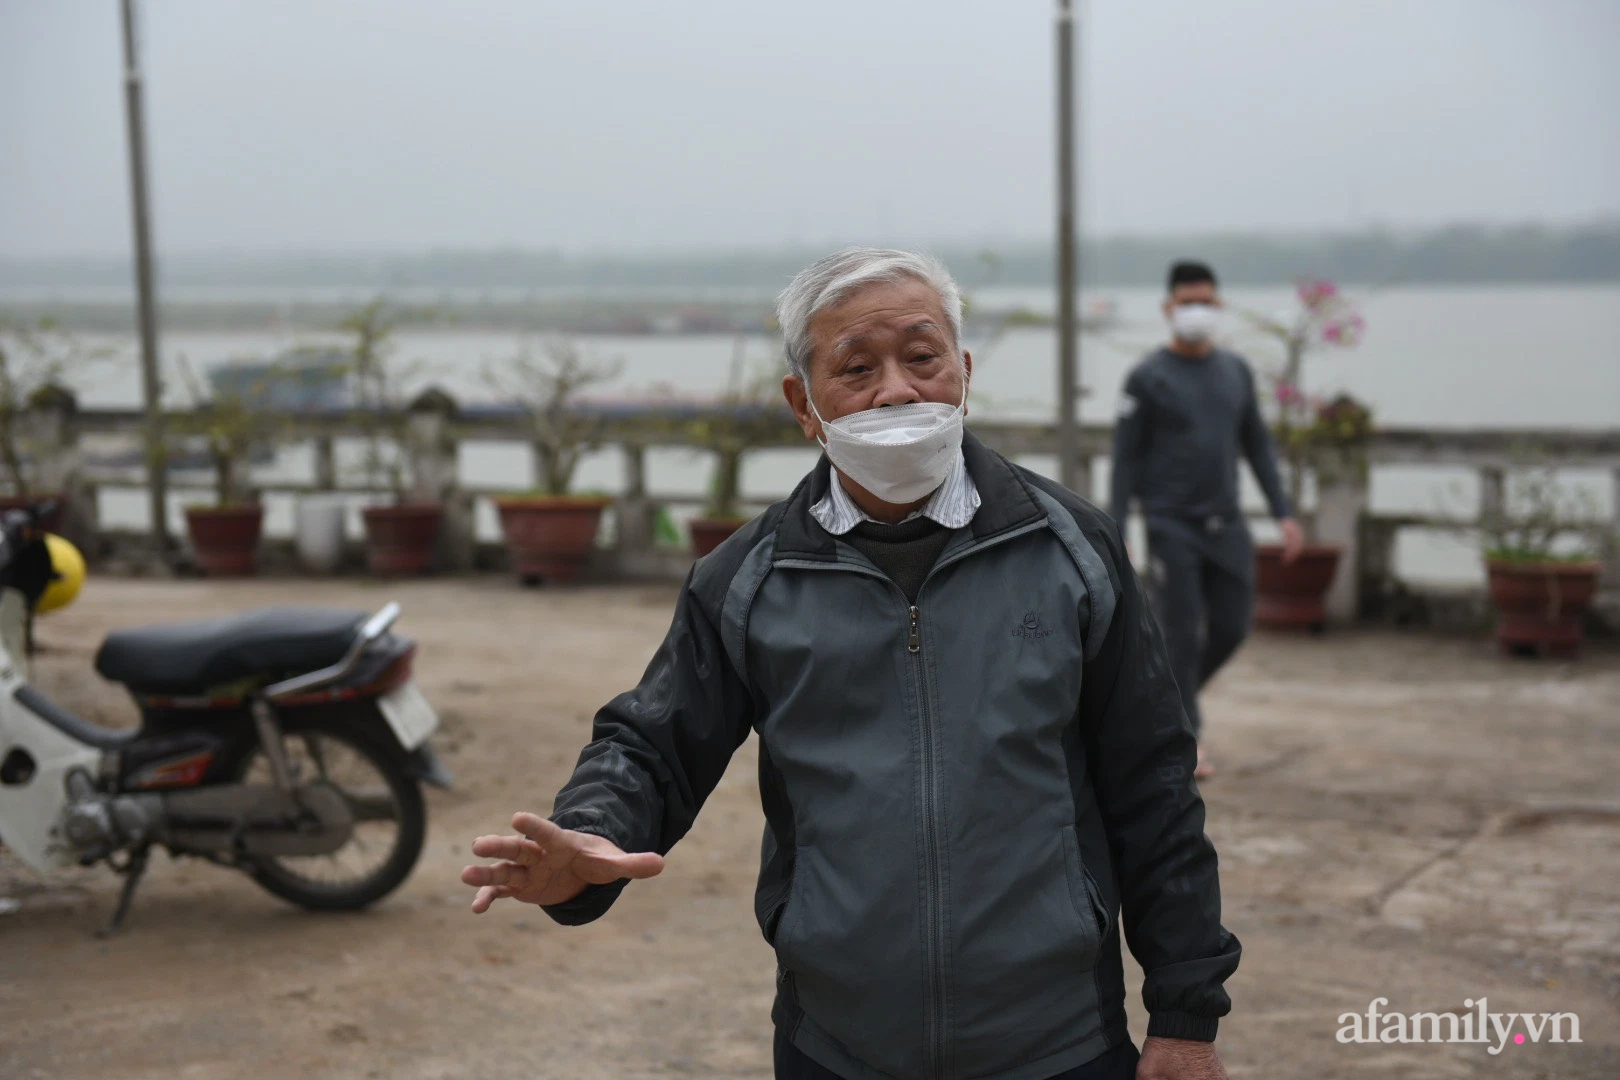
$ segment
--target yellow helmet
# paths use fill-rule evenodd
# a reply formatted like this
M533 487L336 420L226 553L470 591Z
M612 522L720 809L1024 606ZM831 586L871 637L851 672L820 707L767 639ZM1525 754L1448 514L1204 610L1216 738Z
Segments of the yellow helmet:
M76 546L61 536L47 533L44 538L52 569L52 579L34 608L37 613L43 614L68 606L79 593L87 573L85 560Z

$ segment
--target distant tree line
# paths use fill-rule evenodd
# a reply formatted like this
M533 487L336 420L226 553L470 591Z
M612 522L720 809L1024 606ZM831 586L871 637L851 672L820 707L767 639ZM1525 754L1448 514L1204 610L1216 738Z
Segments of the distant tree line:
M1411 233L1377 229L1350 233L1292 234L1221 233L1198 236L1101 238L1081 244L1082 275L1088 283L1119 286L1160 284L1169 261L1191 257L1210 261L1224 281L1236 284L1277 284L1312 274L1355 283L1620 282L1620 219L1577 226L1455 226ZM417 254L248 255L212 254L162 256L159 262L163 284L279 287L454 288L728 285L777 285L826 249L802 247L750 252L596 256L520 250L440 250ZM1002 244L945 244L934 247L966 286L1043 285L1052 281L1053 256L1047 243L1017 242ZM100 286L129 284L128 260L106 258L0 259L0 286Z

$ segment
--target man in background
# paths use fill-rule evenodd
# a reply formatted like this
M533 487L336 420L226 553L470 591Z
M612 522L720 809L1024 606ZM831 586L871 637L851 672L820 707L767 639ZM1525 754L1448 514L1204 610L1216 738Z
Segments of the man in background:
M1171 267L1163 310L1171 328L1171 341L1146 357L1128 375L1120 401L1114 437L1111 510L1122 528L1133 496L1139 501L1146 523L1154 589L1154 603L1184 706L1199 742L1197 777L1214 775L1203 745L1198 691L1234 653L1248 633L1253 605L1255 552L1240 506L1237 464L1240 452L1248 461L1282 530L1286 561L1293 561L1303 545L1303 536L1282 487L1270 438L1258 409L1253 375L1244 358L1215 346L1222 306L1214 273L1202 262L1178 262Z

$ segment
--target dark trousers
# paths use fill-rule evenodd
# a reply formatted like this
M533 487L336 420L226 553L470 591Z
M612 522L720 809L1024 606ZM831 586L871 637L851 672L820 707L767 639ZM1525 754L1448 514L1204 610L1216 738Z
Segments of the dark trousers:
M1139 1056L1137 1049L1131 1042L1127 1041L1116 1046L1092 1061L1054 1076L1049 1080L1133 1080ZM774 1056L776 1080L845 1080L837 1074L814 1061L790 1043L779 1028L775 1038Z
M1199 690L1228 661L1249 633L1253 608L1254 578L1252 547L1245 531L1211 536L1182 535L1181 530L1149 529L1153 607L1166 643L1172 670L1195 736L1201 733L1202 721L1197 699Z

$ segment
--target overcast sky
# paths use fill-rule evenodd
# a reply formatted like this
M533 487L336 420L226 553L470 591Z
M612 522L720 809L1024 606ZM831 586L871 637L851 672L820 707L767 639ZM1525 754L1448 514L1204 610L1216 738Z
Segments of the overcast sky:
M1052 5L1044 0L566 0L144 0L142 25L156 234L160 251L317 251L512 246L574 250L769 247L786 242L1009 240L1045 235L1052 212ZM1578 221L1620 213L1620 0L1088 0L1083 25L1082 215L1085 229L1107 233L1439 224L1454 221ZM0 0L0 255L122 254L130 241L116 0Z

